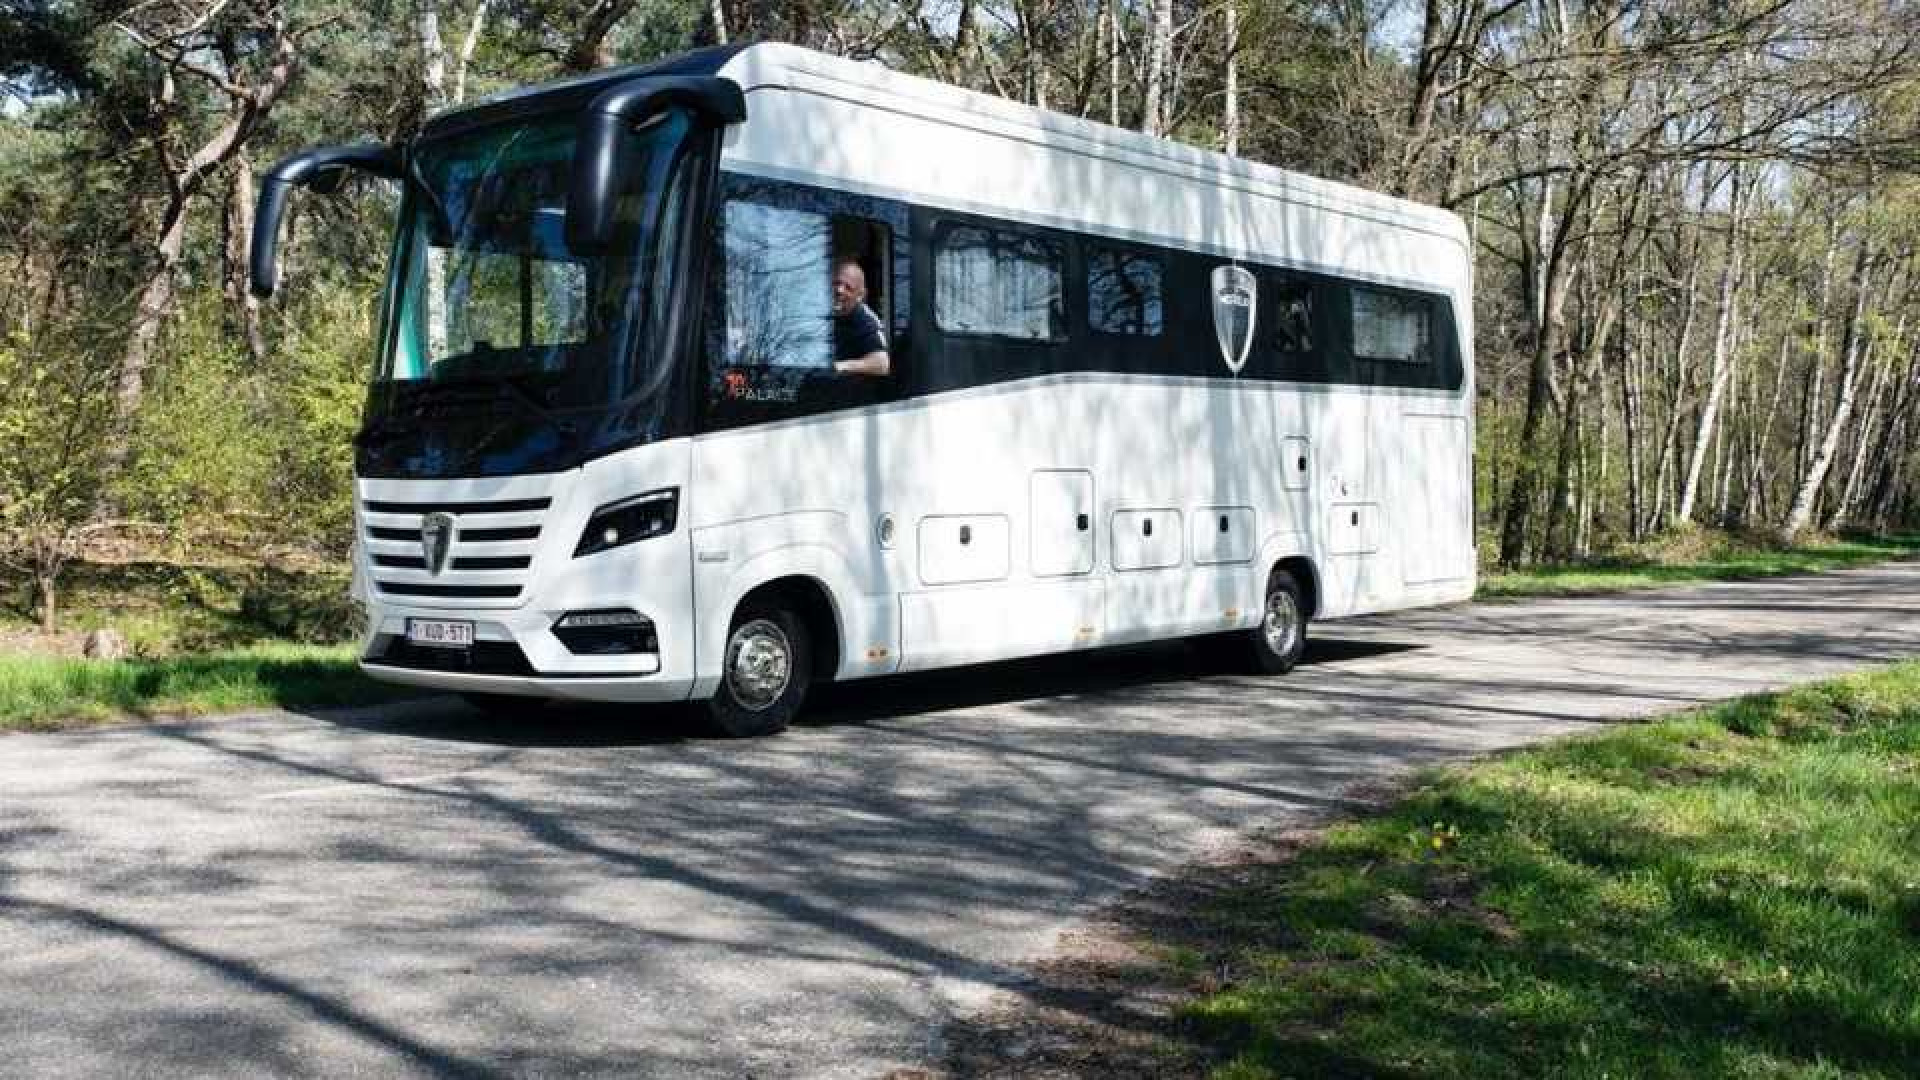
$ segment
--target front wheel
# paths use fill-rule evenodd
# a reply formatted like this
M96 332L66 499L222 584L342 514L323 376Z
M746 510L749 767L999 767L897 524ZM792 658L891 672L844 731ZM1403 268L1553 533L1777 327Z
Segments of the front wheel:
M1261 620L1255 627L1243 632L1250 661L1256 671L1266 674L1285 674L1295 666L1304 652L1307 638L1308 618L1300 586L1287 571L1275 570L1269 580Z
M803 622L790 610L777 606L744 607L736 617L725 646L721 684L708 703L709 719L720 733L733 739L773 735L786 729L798 713L805 699L811 675L810 645Z

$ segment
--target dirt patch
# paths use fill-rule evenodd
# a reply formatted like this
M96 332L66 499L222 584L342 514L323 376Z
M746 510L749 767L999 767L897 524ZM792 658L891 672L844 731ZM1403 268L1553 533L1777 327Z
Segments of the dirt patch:
M887 1080L954 1080L979 1077L1036 1080L1041 1078L1188 1077L1206 1072L1218 1048L1200 1040L1181 1018L1181 1007L1238 979L1231 957L1246 946L1296 944L1286 926L1237 924L1229 932L1217 919L1201 918L1226 893L1266 879L1316 841L1340 815L1329 813L1299 825L1255 831L1231 846L1172 873L1113 904L1079 927L1062 935L1055 953L1026 967L1032 981L1002 994L995 1004L950 1023L945 1031L946 1059L935 1069L897 1070ZM1387 804L1403 792L1399 785L1379 785L1342 793L1359 808Z
M87 633L78 631L47 634L36 629L12 627L0 627L0 656L80 657Z

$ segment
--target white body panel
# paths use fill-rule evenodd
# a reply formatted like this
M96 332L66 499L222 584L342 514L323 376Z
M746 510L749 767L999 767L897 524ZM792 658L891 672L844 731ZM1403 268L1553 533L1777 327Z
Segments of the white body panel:
M408 616L472 618L480 641L516 641L538 675L518 678L370 667L381 678L462 689L621 700L668 700L712 694L731 617L745 594L774 579L801 577L823 586L833 608L841 679L1256 625L1268 572L1285 557L1307 561L1322 618L1463 600L1473 592L1470 266L1461 222L1444 212L778 45L743 51L724 71L747 91L749 121L727 130L721 169L1422 289L1451 297L1467 379L1457 393L1208 378L1076 373L1050 375L636 447L561 474L493 480L359 482L363 525L419 526L419 515L373 513L366 502L468 502L546 498L552 505L513 520L540 522L540 537L498 550L531 555L531 568L480 579L523 583L517 598L453 603L382 595L370 583L379 542L362 542L355 573L379 634L403 633ZM570 555L594 507L665 486L682 492L674 533L579 559ZM563 612L629 606L656 623L658 655L584 658L567 652L550 631Z

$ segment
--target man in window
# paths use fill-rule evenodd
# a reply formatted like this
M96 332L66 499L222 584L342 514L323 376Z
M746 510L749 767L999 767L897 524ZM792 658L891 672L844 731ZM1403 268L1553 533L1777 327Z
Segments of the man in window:
M834 320L835 371L842 374L869 376L887 376L890 370L890 362L884 333L880 319L865 303L867 292L864 272L856 259L842 256L832 264L831 303Z

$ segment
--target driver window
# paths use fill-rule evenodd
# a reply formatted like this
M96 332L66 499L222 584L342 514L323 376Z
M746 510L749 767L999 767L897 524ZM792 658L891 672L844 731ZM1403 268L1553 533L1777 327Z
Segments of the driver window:
M708 395L709 413L722 422L746 422L858 403L853 390L835 384L873 383L888 371L889 277L890 234L886 225L860 218L737 199L723 205L720 266L716 282L720 309Z

